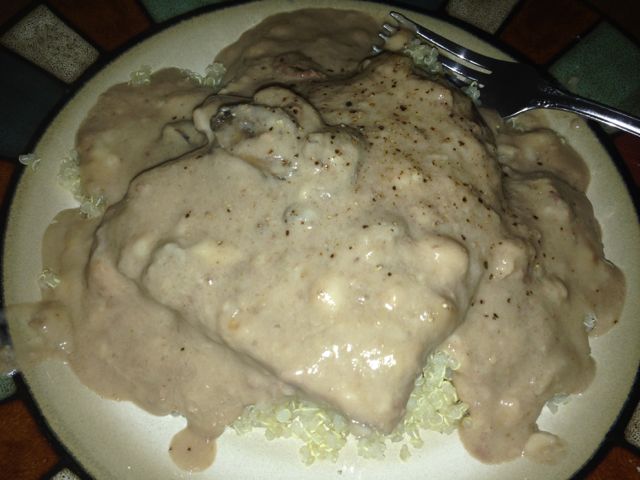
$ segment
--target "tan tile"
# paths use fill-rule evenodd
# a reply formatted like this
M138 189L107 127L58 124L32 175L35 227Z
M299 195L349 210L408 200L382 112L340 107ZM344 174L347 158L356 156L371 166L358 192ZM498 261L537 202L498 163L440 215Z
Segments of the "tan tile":
M65 82L72 82L82 74L98 57L98 51L88 43L79 35L68 27L45 6L39 6L17 23L2 36L0 43L50 72Z
M490 33L494 33L500 26L511 11L518 0L450 0L447 6L447 12L454 17L462 20Z

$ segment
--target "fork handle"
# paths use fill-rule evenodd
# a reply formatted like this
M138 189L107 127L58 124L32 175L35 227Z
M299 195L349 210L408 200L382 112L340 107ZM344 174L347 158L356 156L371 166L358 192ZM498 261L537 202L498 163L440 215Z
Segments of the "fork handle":
M630 115L618 110L588 99L575 95L569 93L560 89L551 87L546 90L546 94L540 101L539 107L563 110L573 112L617 128L635 135L640 136L640 118Z

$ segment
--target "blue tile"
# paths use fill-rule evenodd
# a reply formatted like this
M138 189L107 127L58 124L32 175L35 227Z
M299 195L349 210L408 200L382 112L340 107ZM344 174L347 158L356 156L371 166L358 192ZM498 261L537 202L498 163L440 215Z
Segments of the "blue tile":
M67 87L64 83L52 77L23 59L4 50L0 49L0 109L0 156L12 158L24 153L37 130L48 117L54 107L64 94Z

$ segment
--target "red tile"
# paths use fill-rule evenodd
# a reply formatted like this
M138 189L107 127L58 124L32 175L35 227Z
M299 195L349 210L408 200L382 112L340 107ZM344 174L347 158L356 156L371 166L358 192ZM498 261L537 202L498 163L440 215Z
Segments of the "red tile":
M4 26L5 23L9 21L15 16L21 12L26 10L30 4L35 2L32 0L6 0L1 3L0 9L0 28Z
M616 147L629 169L635 182L636 186L640 186L640 137L625 133L617 135L614 139L614 143Z
M5 197L7 192L8 187L11 183L11 179L16 169L16 161L12 161L0 159L0 207L6 199Z
M44 477L46 473L54 467L59 460L58 455L48 442L32 415L22 401L15 399L0 405L0 450L0 470L2 478L28 480L36 480Z
M588 0L589 3L605 16L614 24L631 36L640 42L640 2L636 0Z
M71 0L50 0L49 3L55 11L63 17L68 23L105 50L110 51L120 46L131 38L147 29L151 23L145 12L136 0L111 0L107 2L101 1Z
M616 446L607 453L605 457L592 472L589 473L588 480L610 480L614 479L619 480L627 479L630 480L640 478L640 456L626 449Z
M525 0L510 20L502 32L500 38L535 63L542 64L547 62L569 45L598 21L599 16L597 12L580 0Z

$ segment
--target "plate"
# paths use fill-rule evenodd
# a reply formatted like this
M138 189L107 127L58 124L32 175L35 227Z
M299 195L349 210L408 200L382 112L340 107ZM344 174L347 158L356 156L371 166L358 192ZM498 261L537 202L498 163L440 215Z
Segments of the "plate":
M556 466L541 465L522 459L501 465L484 465L468 455L455 434L449 436L432 433L425 435L426 446L403 463L392 447L383 461L359 459L352 444L336 463L322 462L306 468L299 460L295 441L287 440L266 441L260 432L241 437L229 431L218 441L219 451L213 467L194 475L180 470L171 462L167 451L171 436L185 425L183 418L155 417L129 403L104 400L84 386L62 362L50 360L22 371L41 411L55 434L91 475L100 479L194 478L211 479L407 479L432 477L457 479L568 478L591 457L614 422L629 393L640 359L640 299L629 293L620 324L604 337L592 340L593 353L599 366L593 385L554 415L545 409L539 421L541 428L557 433L568 442L568 455ZM390 9L383 4L347 1L310 0L298 1L269 0L211 11L180 22L129 49L88 81L59 113L37 144L35 151L43 160L38 171L26 170L19 183L11 207L4 249L4 292L7 305L38 301L39 295L36 279L42 268L39 255L43 232L58 211L76 205L68 192L59 187L55 180L60 161L73 148L75 131L99 94L115 83L128 80L129 73L147 64L155 70L173 65L202 72L221 48L235 40L241 33L271 14L303 7L328 7L360 9L382 18ZM588 193L603 230L606 256L624 270L628 292L640 292L640 232L632 201L613 162L586 123L570 114L546 111L546 119L584 157L593 174ZM408 15L441 34L474 49L501 59L508 56L464 30L434 18L406 11ZM17 317L9 315L10 330L18 353L29 339L29 330Z

